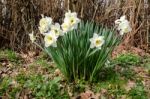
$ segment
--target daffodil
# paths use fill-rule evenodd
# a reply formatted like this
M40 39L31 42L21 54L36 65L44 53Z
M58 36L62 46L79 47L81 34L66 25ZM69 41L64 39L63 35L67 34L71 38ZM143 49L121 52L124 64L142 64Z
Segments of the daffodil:
M119 28L120 30L120 35L124 35L122 34L130 32L132 31L132 27L131 29L129 22L127 20L119 24L118 30Z
M59 37L61 35L62 37L63 33L60 27L60 24L58 23L53 24L55 25L51 25L51 32L52 32L57 36L55 37Z
M71 26L77 25L80 21L79 17L78 19L77 17L77 13L75 12L70 13L72 12L70 11L66 13L65 16L64 22L69 24Z
M66 33L71 30L71 26L67 23L63 23L61 26L64 34L65 33Z
M121 18L116 20L115 23L117 27L117 31L118 29L120 31L120 35L124 35L122 34L130 32L132 31L132 29L129 22L126 18L126 16L122 16Z
M49 27L44 26L40 26L42 27L39 27L40 33L42 34L46 33L49 29Z
M36 39L34 36L33 32L29 34L30 39L32 42L33 43Z
M70 27L71 30L76 29L77 29L77 26L80 21L78 18L74 17L69 17L71 18L66 18L64 19L64 23L67 23L71 28Z
M57 47L56 40L57 42L57 38L55 34L51 32L47 32L49 33L45 33L44 42L45 40L45 47L54 46L52 47Z
M42 18L39 23L39 29L41 33L45 33L45 32L49 31L50 27L52 23L52 18L50 17L46 17L42 16Z
M74 12L71 13L70 9L69 12L65 13L64 23L62 24L62 28L64 32L66 32L70 30L76 29L77 28L77 24L81 21L79 20L81 19L77 18L77 14L78 13Z
M76 12L72 12L72 14L70 10L66 13L65 12L65 17L73 17L71 16L77 17L77 13Z
M119 20L118 18L115 22L116 25L121 23L122 22L126 20L126 16L124 15L125 16L121 16Z
M90 40L91 43L90 48L95 48L95 47L99 49L101 49L101 47L104 43L105 42L104 37L105 36L100 36L97 34L95 32L93 36Z

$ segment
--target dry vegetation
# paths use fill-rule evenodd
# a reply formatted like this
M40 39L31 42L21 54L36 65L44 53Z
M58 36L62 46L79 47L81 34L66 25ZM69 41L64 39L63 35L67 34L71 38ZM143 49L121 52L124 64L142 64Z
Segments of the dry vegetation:
M108 26L112 26L115 19L119 18L123 14L127 15L127 16L131 23L133 30L133 31L126 36L124 42L125 45L132 45L136 47L142 48L148 52L150 35L150 0L1 0L0 3L0 37L1 43L0 41L0 46L10 47L14 49L20 50L23 48L28 50L31 44L32 43L29 43L28 35L27 34L31 32L33 30L37 32L38 24L38 22L41 17L40 15L42 14L53 17L54 21L61 21L61 18L63 14L66 10L70 9L77 12L80 18L84 20L90 20L107 25Z

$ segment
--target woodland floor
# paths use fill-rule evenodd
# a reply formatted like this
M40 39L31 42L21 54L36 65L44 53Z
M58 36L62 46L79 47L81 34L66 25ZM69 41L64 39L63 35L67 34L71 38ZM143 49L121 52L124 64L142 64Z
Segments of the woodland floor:
M60 72L48 56L43 53L38 54L33 52L28 52L27 54L19 53L19 54L10 50L0 50L0 99L149 99L150 95L150 58L148 55L144 55L140 56L126 52L123 54L118 54L102 72L100 72L101 76L99 80L95 83L89 83L83 80L80 80L76 83L70 83L65 80Z

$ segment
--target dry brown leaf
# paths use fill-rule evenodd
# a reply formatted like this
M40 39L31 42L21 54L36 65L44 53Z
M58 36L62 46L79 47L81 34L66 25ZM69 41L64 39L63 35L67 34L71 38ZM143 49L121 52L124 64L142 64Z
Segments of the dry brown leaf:
M90 98L95 99L96 99L96 97L92 91L88 90L86 92L82 93L74 99L92 99Z
M54 76L58 76L61 75L61 71L58 69L56 69L54 73L56 75Z
M127 84L124 86L127 91L131 90L136 84L134 81L129 80Z
M107 90L102 88L100 93L102 94L106 94L107 92Z

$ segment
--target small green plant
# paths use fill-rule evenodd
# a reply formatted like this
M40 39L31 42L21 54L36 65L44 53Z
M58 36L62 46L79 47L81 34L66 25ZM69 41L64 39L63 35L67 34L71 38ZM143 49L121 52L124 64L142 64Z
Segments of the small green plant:
M48 60L45 60L41 58L42 59L38 59L36 62L36 64L44 67L49 67L49 65L47 61Z
M12 62L17 62L18 60L18 58L15 52L9 49L7 49L3 51L0 51L0 59L3 58L5 58Z
M147 92L146 92L144 87L142 83L140 82L138 82L136 86L130 90L128 94L129 94L129 96L133 99L148 99Z
M85 85L88 85L84 79L79 79L81 80L78 80L76 84L73 85L73 92L84 92L87 86Z
M140 62L140 57L137 55L131 53L127 53L125 54L121 54L116 58L114 62L119 65L125 67L136 65L138 65Z
M5 79L0 79L0 96L4 96L3 95L8 89L10 85L11 80L7 78L3 78Z
M31 92L31 93L26 92L25 94L30 94L32 98L41 99L41 98L52 99L69 99L69 97L65 89L61 89L60 84L60 80L62 80L58 77L57 77L53 79L49 79L48 77L40 75L32 75L28 76L24 74L20 73L22 74L17 75L14 79L13 77L14 80L13 80L10 78L5 78L1 80L0 81L0 96L5 96L7 92L7 96L12 99L16 99L17 94L21 93L21 91L23 91L27 90Z
M10 78L8 77L2 78L2 81L0 81L0 96L5 96L6 92L9 96L9 98L13 99L17 99L15 98L17 93L19 93L22 89L23 91L23 87L27 79L27 77L25 75L21 74L20 74L15 77L17 78Z
M21 73L17 75L15 79L16 79L16 80L19 84L24 85L26 82L28 78L29 80L29 78L26 74L22 73Z
M122 72L121 70L120 75L126 78L127 79L131 79L132 80L136 79L136 76L134 71L130 68L122 68Z
M60 86L60 79L59 77L57 78L52 79L54 80L48 79L48 78L41 75L37 75L35 76L31 76L29 80L28 79L25 85L25 87L30 89L32 92L32 96L36 98L43 98L58 99L64 99L68 98L68 96L66 92L61 92L60 88L59 84Z
M31 69L36 73L37 73L36 69L40 67L41 69L45 71L51 73L49 72L54 73L55 72L56 66L52 66L54 65L50 63L52 62L48 62L47 60L43 59L43 57L41 57L39 58L31 64L30 65L30 69ZM33 73L33 72L32 71L32 73Z
M108 90L108 91L111 96L112 94L114 98L115 96L115 99L120 99L122 98L120 97L126 93L125 89L124 89L119 85L110 85L110 86Z
M105 67L107 68L103 68L99 74L100 75L99 79L102 81L106 81L111 80L109 81L114 81L118 80L119 76L119 74L115 71L113 67ZM97 79L98 79L98 78L97 77Z
M143 57L141 66L143 66L147 71L149 76L150 74L150 56L146 56L144 57Z
M98 79L100 79L100 82L95 85L94 83L94 89L96 89L96 92L99 92L101 88L103 89L107 89L111 91L111 90L115 90L113 88L115 88L114 86L119 86L119 87L117 87L118 89L120 86L124 86L122 85L126 84L127 80L122 78L121 77L119 73L120 72L114 71L116 70L112 67L108 67L104 69L103 69L101 73L100 74L101 76L99 77L102 77ZM112 88L109 87L114 87ZM122 89L122 87L120 88Z

